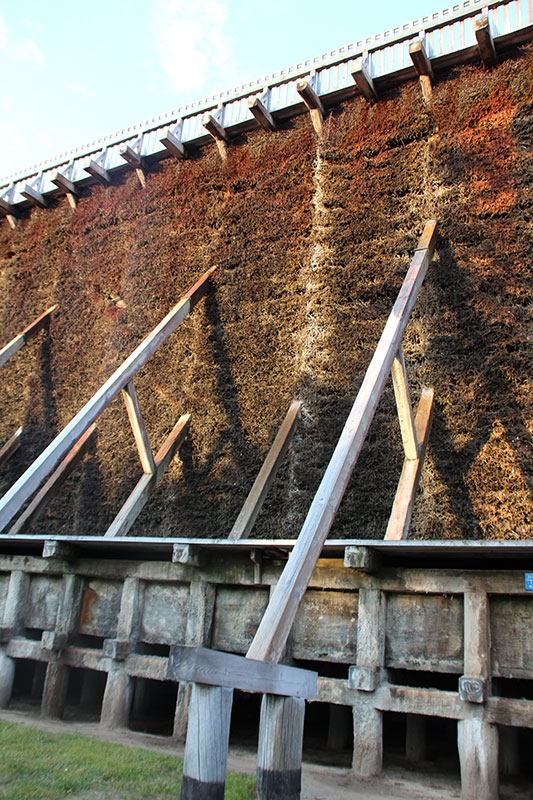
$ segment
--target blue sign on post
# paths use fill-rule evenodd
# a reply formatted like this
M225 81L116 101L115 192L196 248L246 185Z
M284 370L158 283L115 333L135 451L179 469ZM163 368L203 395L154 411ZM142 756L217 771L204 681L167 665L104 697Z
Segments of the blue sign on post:
M525 573L524 576L525 591L533 591L533 573Z

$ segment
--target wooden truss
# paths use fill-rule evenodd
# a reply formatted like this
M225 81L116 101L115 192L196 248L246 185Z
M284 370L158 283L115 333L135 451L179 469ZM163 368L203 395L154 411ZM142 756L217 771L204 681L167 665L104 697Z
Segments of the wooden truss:
M288 678L281 674L274 675L264 669L265 662L274 666L281 660L300 603L316 565L355 466L388 378L392 374L405 453L405 461L386 538L403 538L408 526L413 499L429 434L433 392L424 390L415 418L408 390L402 346L403 335L435 248L437 223L429 220L426 224L414 256L334 452L313 500L291 555L276 585L251 645L239 666L228 663L225 654L203 649L182 648L171 655L167 678L193 681L181 798L199 800L224 786L233 688L264 692L261 714L257 775L257 796L262 800L276 796L299 796L305 698L315 697L317 674L298 669ZM230 536L236 540L254 515L245 512L250 495ZM260 496L265 485L262 481L250 494Z
M12 534L20 532L23 526L38 516L86 452L94 436L94 425L102 412L122 393L144 474L106 533L111 537L127 532L145 504L186 435L190 415L182 416L154 458L140 408L133 380L137 372L176 329L198 302L210 289L215 266L205 273L103 385L0 500L0 530L4 530L28 502L27 507L8 532ZM8 347L15 346L16 338Z

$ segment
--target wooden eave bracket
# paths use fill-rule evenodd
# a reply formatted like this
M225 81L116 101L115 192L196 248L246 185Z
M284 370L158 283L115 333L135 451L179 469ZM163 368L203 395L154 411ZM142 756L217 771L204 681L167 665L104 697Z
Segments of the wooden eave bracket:
M186 147L181 140L183 125L183 120L179 120L177 124L172 128L169 129L165 137L161 138L161 142L168 151L177 158L181 160L187 157L187 152Z
M146 165L144 160L140 153L142 146L142 135L136 141L131 144L124 143L120 146L119 153L122 158L131 166L135 169L137 176L142 187L145 188L146 185L145 170Z
M228 144L230 140L230 137L223 124L224 114L224 107L222 106L213 114L209 112L205 113L202 117L202 125L216 141L222 142Z
M79 196L79 188L73 183L71 179L73 168L72 162L67 168L64 173L58 171L54 171L51 176L51 182L55 184L67 197L72 208L76 208L76 201Z
M7 462L16 451L20 445L20 438L23 430L20 426L11 436L4 445L0 448L0 466Z
M316 75L312 75L307 79L301 79L297 81L296 88L298 92L309 111L314 129L318 136L321 136L323 132L323 125L325 114L325 110L322 102L315 89L316 79Z
M474 21L474 31L481 59L485 68L493 67L496 63L497 59L494 43L490 29L489 19L486 11L483 15Z
M14 193L14 185L12 184L6 193L0 196L0 213L4 215L8 221L10 227L14 229L16 226L16 219L17 215L16 210L11 201Z
M111 183L111 178L109 172L102 165L105 161L107 149L105 150L95 159L91 159L88 165L83 169L102 184L106 186Z
M368 55L364 55L356 61L352 73L353 80L356 84L359 91L370 103L378 100L378 94L371 75L370 64Z
M48 202L41 192L34 186L41 183L41 175L31 184L26 184L24 188L20 193L35 206L42 209L46 209L48 206Z
M248 99L248 106L252 114L260 126L267 131L275 131L277 128L277 124L268 108L270 96L270 91L268 88L263 94Z
M409 44L409 54L416 71L420 77L425 76L431 79L433 78L433 71L430 60L425 49L425 36L420 36L422 37Z

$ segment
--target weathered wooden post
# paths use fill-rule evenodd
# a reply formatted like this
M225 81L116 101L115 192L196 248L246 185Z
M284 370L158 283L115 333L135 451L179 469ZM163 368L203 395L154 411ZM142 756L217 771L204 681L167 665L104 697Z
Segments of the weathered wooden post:
M383 715L365 695L373 692L378 688L384 663L385 645L385 594L377 589L362 589L359 592L357 635L357 665L350 669L349 678L350 686L359 690L360 696L353 705L354 746L352 768L355 774L365 777L379 775L382 769L383 749Z
M305 701L299 698L264 695L262 700L259 735L259 743L257 767L257 800L296 800L300 799L303 733L305 710Z
M138 636L143 598L143 585L138 578L126 578L123 587L116 639L106 639L103 646L102 655L112 660L111 667L108 676L102 706L100 722L102 726L108 728L127 727L133 695L133 679L127 672L123 664Z
M2 627L0 629L0 641L6 643L24 628L24 615L30 580L28 574L18 570L11 571ZM9 704L12 692L15 674L15 660L7 655L3 647L0 651L0 708L6 708Z
M484 716L484 707L487 697L491 690L490 660L489 607L487 594L483 592L464 592L464 666L465 674L460 678L459 689L461 700L470 705L471 712L468 717L458 722L458 744L461 772L462 800L498 800L499 788L498 729L496 725L486 722Z
M73 574L66 574L63 578L63 585L60 603L54 631L46 631L42 633L41 645L43 649L49 651L50 659L47 665L41 704L41 716L61 718L63 714L66 694L68 686L68 675L69 667L62 663L61 656L63 648L67 645L70 636L77 628L80 613L83 587L81 579Z

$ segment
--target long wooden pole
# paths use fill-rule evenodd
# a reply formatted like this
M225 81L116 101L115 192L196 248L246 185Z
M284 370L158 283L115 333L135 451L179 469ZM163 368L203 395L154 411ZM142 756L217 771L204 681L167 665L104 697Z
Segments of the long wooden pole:
M249 658L273 662L279 661L296 615L298 608L334 519L362 447L399 347L435 247L437 222L429 220L426 224L416 251L340 438L310 508L292 553L273 592L268 606L247 654Z
M129 382L150 357L173 332L210 288L210 279L216 267L212 267L200 279L141 343L95 394L0 500L0 532L11 521L60 461L101 413L104 409L108 407L116 396Z

